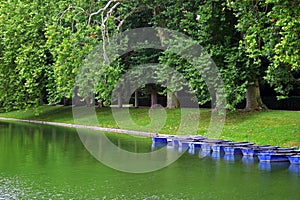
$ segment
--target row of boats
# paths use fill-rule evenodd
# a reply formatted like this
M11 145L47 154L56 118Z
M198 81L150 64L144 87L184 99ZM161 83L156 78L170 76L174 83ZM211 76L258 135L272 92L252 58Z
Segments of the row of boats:
M180 149L188 150L186 149L194 150L199 149L203 152L208 152L206 153L215 152L223 153L226 155L241 155L251 157L255 157L257 156L260 162L289 162L295 165L300 165L300 151L295 148L283 148L278 146L264 145L258 145L254 143L250 142L236 142L225 140L214 139L210 139L200 136L187 137L171 136L153 136L152 139L153 144L158 146L171 145Z

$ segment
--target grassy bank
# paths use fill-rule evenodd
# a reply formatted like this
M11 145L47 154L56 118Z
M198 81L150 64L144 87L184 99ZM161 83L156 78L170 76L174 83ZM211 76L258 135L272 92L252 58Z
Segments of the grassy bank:
M260 112L250 112L236 111L227 113L226 120L220 138L238 141L251 141L260 144L268 144L284 146L300 146L300 112L282 111L274 111ZM40 115L36 115L33 110L21 111L16 111L5 113L0 113L0 117L27 119L31 119L56 122L70 123L74 123L71 107L53 106L40 106ZM167 110L166 114L167 118L166 122L162 129L160 129L159 133L170 134L176 134L180 123L181 112L179 108L175 110ZM97 125L103 127L118 128L118 125L115 121L110 108L97 108L96 111L99 123L93 123L87 119L86 125ZM149 109L143 108L135 109L133 108L129 110L133 121L142 127L142 131L153 131L145 126L150 123L149 113ZM210 110L205 110L200 110L200 121L197 133L203 135L207 132L209 126L211 115ZM133 130L138 128L129 126L128 128ZM191 117L189 121L198 120L195 118Z

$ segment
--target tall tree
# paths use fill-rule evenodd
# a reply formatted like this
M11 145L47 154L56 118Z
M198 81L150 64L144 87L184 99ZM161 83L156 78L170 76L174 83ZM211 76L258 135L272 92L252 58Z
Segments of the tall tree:
M292 73L299 70L299 47L296 45L299 44L299 14L300 10L297 1L275 1L269 0L263 1L255 0L245 1L228 1L227 6L232 9L238 19L237 29L241 32L242 36L239 47L246 57L246 63L243 67L247 74L247 79L248 83L247 90L247 102L246 109L252 110L253 109L265 108L260 96L259 82L266 80L272 86L279 95L286 96L295 84L295 80Z
M46 86L48 79L46 71L50 63L47 51L45 47L45 24L49 21L51 9L55 5L50 1L41 5L38 1L17 0L19 1L1 1L0 10L0 20L1 24L0 29L1 34L0 47L1 51L0 56L1 60L0 65L0 107L5 110L18 109L23 109L32 106L38 106L45 93Z
M64 97L71 98L74 92L75 82L75 78L76 74L81 72L85 73L84 70L90 70L94 67L84 66L84 60L91 58L93 50L97 48L101 48L102 58L100 58L103 62L101 68L94 72L89 71L90 76L96 76L100 81L97 85L94 93L100 104L109 104L112 91L116 82L123 72L123 65L116 59L111 60L106 49L109 44L109 38L113 35L122 31L128 25L127 18L137 9L138 5L135 1L131 2L127 1L122 2L115 0L107 1L73 1L72 4L61 2L62 7L64 7L56 17L53 23L48 25L47 30L47 44L54 58L54 63L53 67L55 86L50 89L52 95L50 96L51 102L57 102ZM90 103L90 99L84 99L90 95L87 91L84 85L90 84L83 80L80 84L84 84L75 90L75 96ZM93 80L93 77L86 77L85 80ZM99 47L100 43L103 46Z
M269 62L265 79L275 90L278 94L278 98L285 98L291 90L295 89L300 86L300 37L300 10L299 1L295 0L290 1L286 0L279 1L267 0L266 3L269 8L269 12L267 14L265 23L267 26L262 30L264 43L263 52Z
M233 108L237 102L241 101L243 90L239 88L235 89L236 83L231 80L235 80L235 67L229 68L224 61L226 60L226 56L235 52L231 49L238 46L237 34L234 26L236 19L229 10L224 8L224 1L214 1L199 2L201 1L178 1L175 3L170 1L166 1L166 9L158 16L155 18L165 19L165 26L170 29L176 30L185 34L192 38L205 48L206 51L211 55L221 73L226 74L228 79L224 79L227 93L227 97L232 99L227 106ZM204 68L200 73L198 70L185 60L173 54L166 52L161 60L165 64L179 71L188 80L198 99L200 104L204 104L208 101L216 98L214 94L209 94L209 88L203 76L199 78L199 75L207 73Z

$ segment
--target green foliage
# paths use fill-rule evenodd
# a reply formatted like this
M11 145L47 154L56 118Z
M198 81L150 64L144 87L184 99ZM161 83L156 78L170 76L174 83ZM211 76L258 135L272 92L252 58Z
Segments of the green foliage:
M46 52L44 34L44 23L47 19L44 15L46 8L39 5L38 2L20 1L1 1L0 12L0 18L1 24L0 28L1 36L0 46L1 50L1 56L0 69L1 73L0 84L0 106L2 110L7 110L25 108L32 106L37 106L41 100L47 82L47 78L44 73L48 65L46 57Z
M299 19L300 8L298 0L215 0L199 1L195 0L183 1L158 0L126 1L89 1L73 0L52 2L48 0L42 2L34 0L30 1L26 0L8 1L1 0L0 9L1 34L0 47L0 106L2 111L27 108L32 106L36 106L43 100L52 103L60 102L64 98L70 98L74 96L74 91L76 74L82 69L87 57L96 46L103 49L103 62L98 70L94 72L99 80L94 92L96 99L106 104L110 104L110 97L115 84L124 73L135 66L149 62L158 62L181 73L188 82L198 98L200 103L204 103L215 97L211 97L210 90L204 77L205 69L201 77L192 63L187 62L187 59L170 52L141 51L131 52L117 60L117 54L111 56L111 61L107 56L110 52L104 48L110 45L108 38L116 33L135 28L148 26L161 27L181 32L192 38L206 50L215 62L224 82L228 102L227 107L233 109L244 99L247 87L252 85L256 80L271 85L281 98L286 97L290 91L299 87L300 56L299 47L300 17ZM81 96L83 101L87 95L83 89L75 94ZM168 40L168 35L161 34L161 40ZM88 82L82 81L82 88L88 87ZM175 79L174 83L181 82Z
M240 42L240 46L247 58L246 66L244 66L250 70L243 70L250 72L247 76L266 80L271 86L273 86L276 92L283 97L288 95L288 94L299 81L294 76L299 70L299 63L300 59L299 55L299 16L300 10L298 1L279 1L267 0L265 1L253 0L251 1L227 1L227 6L232 9L238 19L238 23L236 27L243 35L243 38ZM264 59L267 62L263 63Z
M290 90L294 89L295 86L299 85L299 78L295 77L298 72L299 75L300 67L300 52L299 48L300 18L300 7L298 1L266 1L273 8L267 14L267 18L269 26L264 29L264 38L266 44L264 48L265 54L271 62L267 70L267 74L265 78L275 89L279 94L283 96L287 96Z

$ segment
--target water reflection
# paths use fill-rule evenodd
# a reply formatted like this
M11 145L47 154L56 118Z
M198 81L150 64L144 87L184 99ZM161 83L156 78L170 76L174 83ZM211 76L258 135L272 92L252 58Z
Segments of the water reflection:
M154 151L166 146L168 145L164 143L152 143L151 150Z
M233 154L225 154L224 156L224 160L228 162L234 162L236 158Z
M289 166L289 170L292 174L293 173L300 175L300 165L296 165L292 164Z
M254 164L255 161L257 161L257 159L251 156L243 156L242 158L242 162L245 164Z
M275 166L269 163L260 163L256 160L232 155L226 155L215 152L192 150L182 155L177 161L163 169L151 173L137 174L119 172L108 167L97 161L84 147L74 129L38 125L10 124L0 125L0 199L123 199L209 199L226 199L230 200L251 199L259 199L263 196L264 200L283 199L297 199L300 195L299 186L300 182L299 178L300 166L294 165ZM140 138L115 134L107 134L110 140L120 148L134 152L145 152L162 148L158 146L152 146L151 138ZM178 148L167 145L168 151L178 151ZM101 146L101 141L92 140L88 142L96 142ZM279 173L268 173L274 170ZM261 173L263 169L266 173Z
M189 148L188 151L189 154L194 155L198 154L200 150L199 148Z
M287 169L289 166L289 162L259 162L258 167L259 170L271 172L272 171L277 171Z
M221 159L221 155L223 155L219 152L212 152L211 156L212 158L212 160L217 161L219 161Z
M206 150L200 150L198 156L199 158L203 158L208 157L211 155L211 152Z

